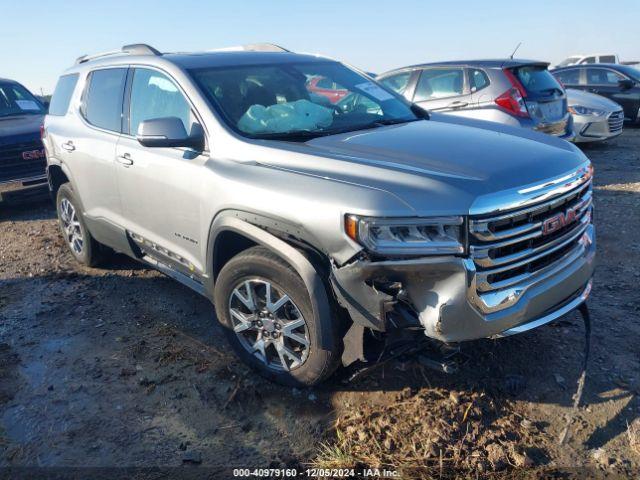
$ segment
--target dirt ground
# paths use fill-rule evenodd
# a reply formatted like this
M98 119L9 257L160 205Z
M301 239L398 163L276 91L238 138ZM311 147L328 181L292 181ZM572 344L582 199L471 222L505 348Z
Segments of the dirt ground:
M628 128L622 136L608 143L583 149L596 165L595 190L599 264L589 305L593 321L592 350L584 398L565 447L556 444L576 388L583 351L584 327L577 312L535 331L498 341L483 340L462 346L468 359L461 372L451 377L410 363L395 362L347 386L335 380L321 388L305 391L275 386L257 377L228 351L210 303L174 281L123 257L115 257L109 269L82 268L71 259L58 233L54 210L48 202L0 210L0 467L129 467L168 466L195 469L226 467L383 466L399 469L403 476L474 476L494 472L513 476L522 468L571 472L582 478L606 471L623 477L640 475L640 151L640 129Z

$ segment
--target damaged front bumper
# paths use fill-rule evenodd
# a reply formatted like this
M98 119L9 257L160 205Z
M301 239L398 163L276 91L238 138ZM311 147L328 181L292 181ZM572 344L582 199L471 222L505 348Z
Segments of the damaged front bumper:
M471 258L448 256L398 260L370 261L361 259L340 267L334 266L331 275L331 282L338 301L350 314L355 326L386 332L399 321L405 325L422 328L427 336L445 342L457 342L482 338L504 336L522 332L550 322L569 312L585 300L589 294L595 262L595 231L593 225L588 224L571 250L556 261L508 288L483 296L476 287L479 275Z

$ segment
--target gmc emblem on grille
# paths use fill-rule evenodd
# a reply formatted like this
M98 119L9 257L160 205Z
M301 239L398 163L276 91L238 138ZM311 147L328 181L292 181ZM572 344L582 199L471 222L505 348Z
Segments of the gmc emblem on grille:
M33 160L43 158L45 158L45 153L44 149L37 149L39 150L26 151L22 152L22 158L26 160Z
M569 208L563 214L562 212L556 215L545 220L542 225L542 235L548 235L575 221L577 216L577 211L573 208Z

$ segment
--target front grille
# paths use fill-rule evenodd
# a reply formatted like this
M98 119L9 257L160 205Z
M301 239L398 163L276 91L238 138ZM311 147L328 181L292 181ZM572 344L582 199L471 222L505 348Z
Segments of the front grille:
M476 269L476 294L481 295L516 286L534 276L541 275L575 255L581 238L591 221L592 195L591 180L575 189L539 204L493 216L475 216L470 219L470 253Z
M27 159L23 158L23 152L43 151L42 141L32 141L0 146L0 182L4 182L8 181L45 175L46 161L44 155L40 158L35 158Z
M621 110L611 114L608 119L608 123L609 129L611 134L616 134L621 132L623 128L624 118L624 112Z

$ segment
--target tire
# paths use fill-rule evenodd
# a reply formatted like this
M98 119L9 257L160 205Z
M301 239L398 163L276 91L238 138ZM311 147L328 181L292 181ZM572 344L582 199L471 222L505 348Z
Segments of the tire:
M56 206L60 231L70 252L75 259L82 264L91 267L98 265L103 259L103 251L102 247L91 235L85 224L81 207L69 183L62 184L57 192L56 201Z
M309 293L302 279L285 261L264 247L252 247L233 257L222 269L215 283L214 298L217 315L232 348L241 359L269 380L288 386L306 387L320 383L331 375L338 366L340 354L335 325L319 325L314 315ZM320 347L322 328L330 328L332 341L328 349ZM271 313L266 303L267 287L271 292ZM296 325L300 325L300 316L305 326L290 329ZM262 338L262 348L256 348ZM248 308L253 302L255 309ZM294 355L286 353L285 348Z

